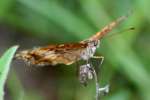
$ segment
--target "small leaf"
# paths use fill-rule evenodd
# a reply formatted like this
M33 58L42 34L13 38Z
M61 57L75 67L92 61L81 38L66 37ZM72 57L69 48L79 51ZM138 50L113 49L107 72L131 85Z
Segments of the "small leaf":
M19 46L14 46L12 47L6 51L2 57L0 59L0 100L3 100L4 90L5 81L6 81L8 73L10 66L10 64L16 51L18 47Z

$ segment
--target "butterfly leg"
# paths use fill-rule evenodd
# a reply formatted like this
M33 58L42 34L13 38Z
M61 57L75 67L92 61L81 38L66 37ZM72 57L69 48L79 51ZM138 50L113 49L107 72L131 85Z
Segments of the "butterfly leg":
M100 70L100 68L102 64L104 60L104 57L102 56L94 56L91 58L100 60L100 64L98 64L100 67L97 68L97 70Z
M96 98L98 99L100 94L107 94L109 91L109 85L103 86L105 87L100 87L100 84L98 82L97 75L95 70L93 66L92 65L93 76L94 74L96 85ZM100 69L102 64L104 60L104 57L102 56L93 56L92 58L96 59L100 59L100 64L97 65L101 66L96 69L97 70L99 70ZM97 67L97 66L96 65L96 67Z

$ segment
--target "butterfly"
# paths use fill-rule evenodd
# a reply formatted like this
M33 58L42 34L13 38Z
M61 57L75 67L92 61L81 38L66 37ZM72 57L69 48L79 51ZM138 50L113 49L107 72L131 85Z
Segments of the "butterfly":
M89 38L85 40L76 43L58 44L53 44L43 47L36 48L27 50L25 50L18 52L15 56L16 59L19 59L24 61L31 65L43 66L48 65L53 65L62 64L69 65L74 63L80 60L88 61L88 60L94 56L96 50L99 46L100 42L101 39L115 27L120 23L128 17L126 16L122 16L120 17L114 21L107 25L100 31L95 34Z
M27 50L19 51L15 56L16 59L19 59L24 61L30 65L43 66L50 65L54 65L61 64L70 65L80 60L86 61L87 63L79 67L79 81L84 85L86 85L88 80L95 78L96 92L96 100L98 100L100 92L101 93L108 93L109 89L109 87L107 84L105 87L101 88L100 87L97 76L96 72L93 66L89 61L90 58L97 58L96 56L94 56L95 53L100 44L100 40L108 33L117 26L128 17L128 15L126 16L122 16L117 19L104 27L101 31L98 32L89 38L76 43L57 44L53 44L43 47L36 48ZM100 64L102 64L104 58L105 57L101 56L99 57L98 58L102 59Z

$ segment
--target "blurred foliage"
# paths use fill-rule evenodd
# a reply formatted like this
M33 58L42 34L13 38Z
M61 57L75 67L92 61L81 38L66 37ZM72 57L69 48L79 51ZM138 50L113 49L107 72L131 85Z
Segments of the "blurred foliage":
M4 92L4 88L5 82L7 78L9 69L10 69L10 65L14 55L18 47L19 46L15 46L11 48L0 58L0 100L4 100L3 99L5 93Z
M149 30L150 18L149 10L150 0L112 0L114 1L106 0L40 0L0 0L0 22L8 27L8 31L14 30L7 36L10 36L9 40L4 40L14 44L20 44L20 48L32 47L38 45L46 45L49 43L55 43L76 42L80 40L86 39L106 25L110 22L122 15L126 15L128 11L133 10L133 14L129 16L127 20L116 29L114 29L114 32L118 32L119 30L128 28L133 26L137 30L130 32L126 32L123 34L117 35L109 38L105 38L102 40L100 48L98 48L96 55L103 55L105 59L100 75L101 83L104 85L108 83L111 85L111 90L108 96L102 96L102 100L150 100L150 78L149 80L150 74L150 55L150 39ZM9 95L11 99L16 100L15 98L19 98L15 89L18 85L20 91L25 91L22 100L89 100L93 100L94 96L94 84L90 83L86 88L82 87L77 81L75 74L75 64L69 67L67 66L60 65L56 68L43 68L38 68L27 76L32 79L34 75L39 75L38 77L43 80L38 82L40 83L40 88L44 88L43 91L34 86L36 84L27 83L30 81L25 81L25 77L20 70L26 69L20 65L17 67L13 67L13 76L11 73L8 82L8 91L12 91ZM44 71L41 75L38 70ZM0 32L2 38L4 33ZM18 66L16 63L12 66ZM14 32L13 37L11 34ZM47 70L51 70L48 73ZM48 86L45 86L46 82ZM16 81L9 81L14 80Z

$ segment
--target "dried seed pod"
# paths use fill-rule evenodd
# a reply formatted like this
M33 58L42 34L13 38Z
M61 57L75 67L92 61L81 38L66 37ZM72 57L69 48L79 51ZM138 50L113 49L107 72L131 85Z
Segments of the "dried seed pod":
M90 64L84 64L86 65L81 65L79 71L79 79L80 83L86 86L87 85L87 81L93 79L93 75Z

